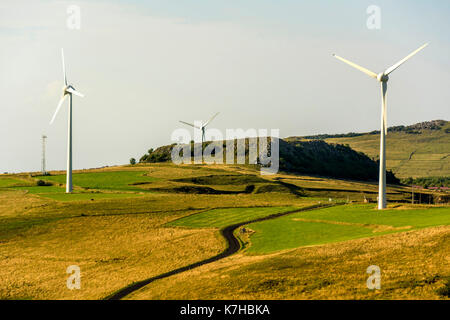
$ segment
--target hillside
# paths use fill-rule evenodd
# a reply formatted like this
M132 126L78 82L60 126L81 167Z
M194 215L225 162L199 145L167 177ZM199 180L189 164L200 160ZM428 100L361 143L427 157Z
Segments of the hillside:
M289 174L261 175L257 167L249 165L177 165L165 162L73 171L74 193L65 193L65 172L52 171L46 176L25 173L0 175L0 238L2 249L0 263L0 299L66 299L70 300L121 297L125 299L348 299L446 299L449 291L449 263L442 263L450 249L450 219L448 207L441 199L443 195L428 191L414 193L415 205L411 204L411 191L409 187L388 184L388 210L375 211L378 183ZM383 266L383 290L372 292L366 286L366 271L368 262L374 261ZM68 290L66 268L75 263L82 271L81 290ZM321 148L327 156L342 149L320 142L303 145L305 149ZM289 146L282 143L282 151Z
M279 170L283 172L323 176L327 177L357 180L374 181L378 180L378 163L362 153L354 151L350 147L340 144L328 143L320 140L304 141L285 141L280 138L279 151ZM171 160L171 151L174 145L158 147L156 150L150 149L148 154L143 155L140 159L140 163L145 163L166 162ZM387 179L388 183L398 183L398 180L391 172L387 172ZM248 143L245 150L248 155ZM224 154L226 153L225 142L224 144ZM191 150L195 149L192 146Z
M386 139L386 146L387 168L393 172L398 178L417 177L444 176L450 176L450 122L443 120L435 120L407 126L397 126L388 128L388 133ZM295 137L291 137L284 139L291 142L298 141L321 140L330 143L337 143L347 145L356 151L365 153L372 159L377 160L379 153L379 130L366 133L326 134L313 136Z

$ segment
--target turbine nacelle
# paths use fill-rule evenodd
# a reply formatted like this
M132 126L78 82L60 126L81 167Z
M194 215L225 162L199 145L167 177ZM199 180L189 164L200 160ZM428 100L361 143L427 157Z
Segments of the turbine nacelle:
M381 74L380 72L377 76L377 80L380 82L387 82L389 80L389 76L383 72Z
M75 91L75 88L71 85L65 85L65 87L64 85L62 89L63 91L63 96L67 94L71 94L72 92L70 91Z

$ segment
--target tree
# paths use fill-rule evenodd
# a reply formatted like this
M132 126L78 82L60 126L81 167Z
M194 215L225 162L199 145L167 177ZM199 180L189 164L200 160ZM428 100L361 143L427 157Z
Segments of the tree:
M133 165L137 164L136 163L136 162L135 158L131 158L130 160L130 164Z

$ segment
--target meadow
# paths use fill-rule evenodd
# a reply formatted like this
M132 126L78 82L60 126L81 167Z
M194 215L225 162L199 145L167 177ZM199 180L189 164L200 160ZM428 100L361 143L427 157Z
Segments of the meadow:
M194 214L169 223L167 224L170 226L182 226L194 228L221 228L241 222L249 221L278 213L291 211L296 209L296 207L254 207L250 208L234 208L216 209Z
M420 134L410 134L403 132L389 132L386 138L386 163L387 169L392 170L397 177L401 178L435 176L450 176L450 134L446 133L445 128L441 130L425 130ZM353 149L364 153L373 158L378 158L379 150L379 134L367 134L355 137L335 138L326 139L325 142L334 143L347 144Z
M247 249L250 254L262 254L305 246L330 243L366 237L380 236L390 233L427 227L450 225L450 208L424 208L420 209L402 208L389 209L381 212L375 209L373 205L345 205L305 212L301 212L271 220L251 224L247 227L254 232L250 237L251 246Z
M144 184L151 183L157 179L146 175L147 172L143 171L112 171L110 172L96 172L92 173L88 172L84 173L78 173L73 176L73 185L86 189L118 190L124 191L128 190L133 191L144 191L137 186ZM36 176L40 179L61 184L65 183L66 175L56 175L52 176Z
M393 127L389 128L386 138L386 163L387 169L392 171L397 178L404 179L411 177L415 178L422 177L450 177L450 122L444 120L438 127L434 121L423 124L416 124L405 128ZM362 152L374 160L378 159L380 138L379 133L375 132L367 133L354 133L331 135L323 135L300 137L291 137L284 139L289 142L300 141L306 141L318 139L331 144L338 144L347 145L356 151Z
M261 255L251 255L240 253L217 262L155 282L130 295L126 299L277 299L339 299L381 299L385 300L398 299L414 300L419 299L449 299L450 281L449 259L450 247L450 228L446 226L402 232L375 237L357 239L335 243L303 247ZM366 285L368 275L366 271L369 265L378 265L381 270L381 290L369 290Z
M129 295L126 299L171 299L260 298L265 299L294 298L420 298L443 299L449 275L449 206L408 205L404 203L410 196L409 189L401 186L388 186L389 210L381 212L375 210L375 203L363 204L364 197L376 193L376 185L372 183L283 174L262 177L254 166L190 165L177 166L166 163L145 164L73 172L74 194L66 194L64 189L65 175L55 171L48 176L25 174L0 176L0 299L101 299L131 284L218 255L229 246L220 233L227 226L281 214L287 214L273 219L248 224L234 231L242 246L241 251L228 257L170 277L156 281ZM387 273L386 290L374 293L364 289L365 269L369 263L382 264ZM82 273L82 286L80 290L69 290L66 286L68 265L79 265ZM327 208L315 208L308 211L292 212L318 205L331 205ZM43 180L53 185L37 186L38 180ZM324 271L339 274L335 277L324 275ZM410 267L407 273L404 264Z

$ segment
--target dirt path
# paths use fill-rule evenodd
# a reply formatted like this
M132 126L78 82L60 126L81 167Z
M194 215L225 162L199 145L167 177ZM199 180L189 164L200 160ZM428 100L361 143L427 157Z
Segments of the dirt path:
M234 224L226 227L220 231L222 236L226 239L228 246L222 253L207 259L158 275L138 282L135 282L130 285L119 290L104 298L104 300L119 300L147 285L148 284L160 279L166 278L198 267L210 263L214 262L229 256L239 251L240 249L240 244L238 239L234 235L234 231L238 228L244 225L276 218L297 212L306 211L333 206L336 204L319 204L291 211L274 214L265 217Z

